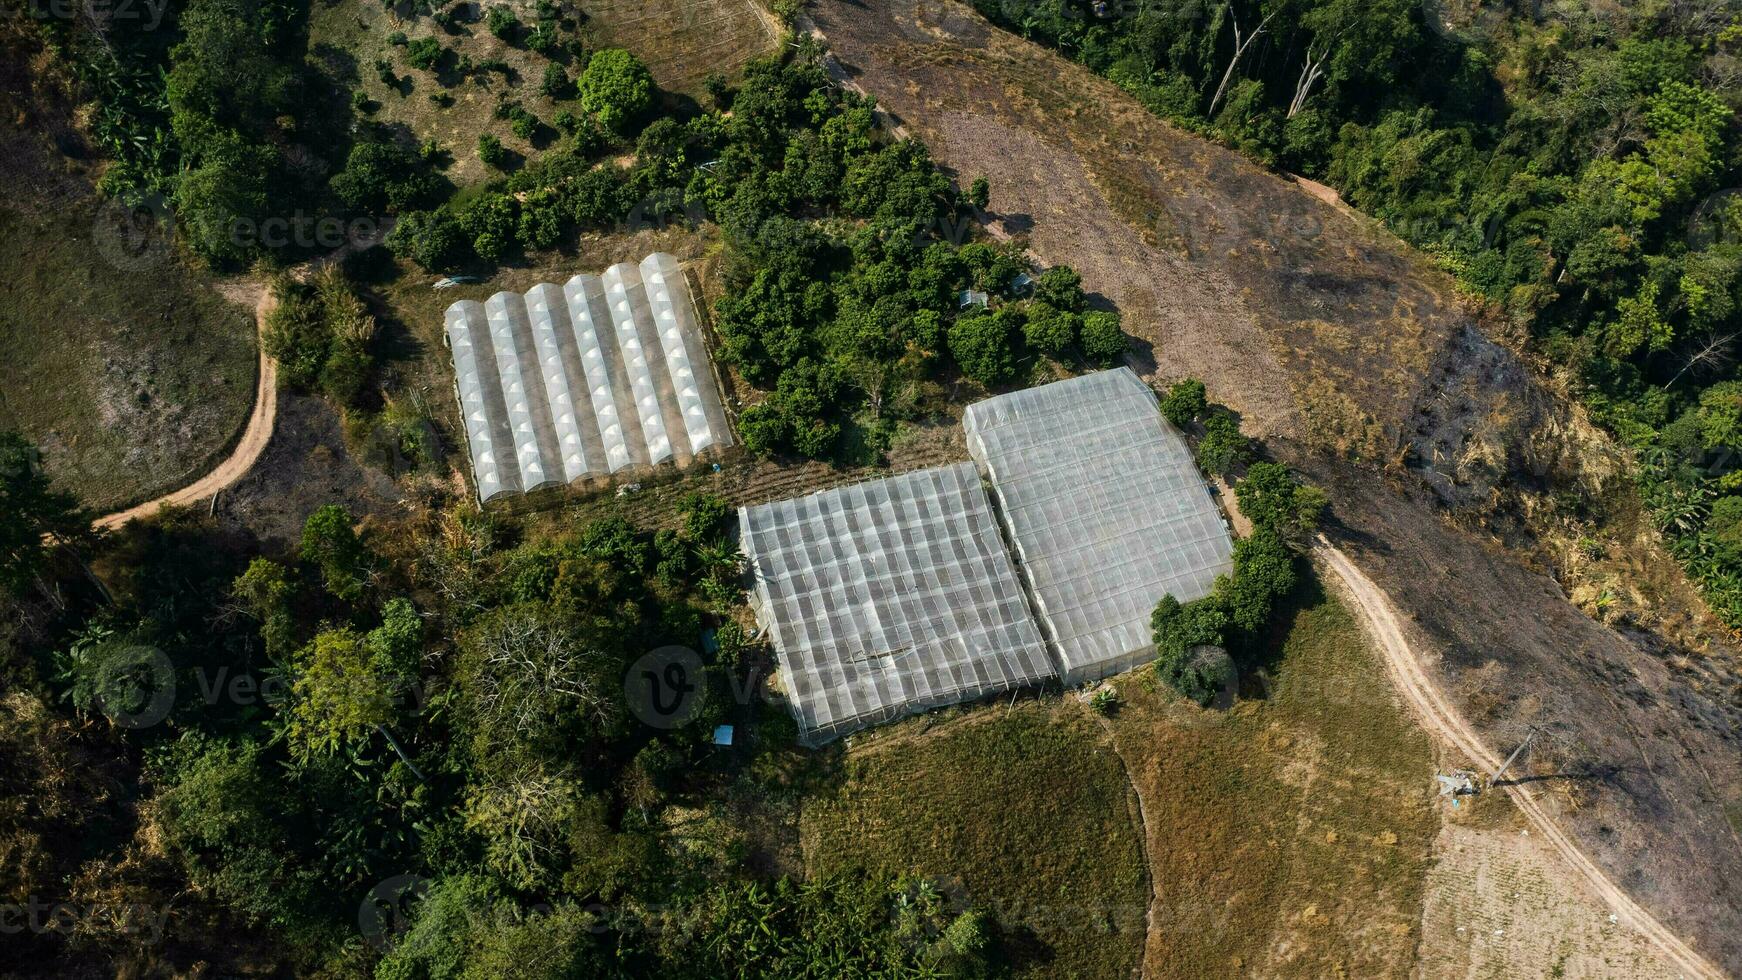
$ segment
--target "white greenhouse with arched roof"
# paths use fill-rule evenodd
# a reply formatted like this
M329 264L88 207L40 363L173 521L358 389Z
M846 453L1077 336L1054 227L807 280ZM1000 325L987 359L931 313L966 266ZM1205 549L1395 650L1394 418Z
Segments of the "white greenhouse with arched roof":
M694 302L677 258L656 252L637 264L619 263L600 276L576 275L564 285L540 284L525 293L499 292L484 302L460 301L446 312L446 341L452 352L457 392L480 500L485 501L671 460L683 465L705 450L731 445L730 431L702 340Z

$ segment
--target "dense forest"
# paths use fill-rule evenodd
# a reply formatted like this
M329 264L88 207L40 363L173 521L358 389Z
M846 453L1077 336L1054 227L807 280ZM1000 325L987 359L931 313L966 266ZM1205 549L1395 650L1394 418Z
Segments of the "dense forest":
M1054 48L1116 82L1161 116L1227 143L1265 164L1321 180L1439 261L1474 295L1528 330L1539 350L1574 377L1597 419L1637 453L1639 486L1652 515L1716 612L1733 627L1742 627L1742 384L1736 372L1742 304L1742 194L1737 194L1737 109L1742 106L1742 10L1735 3L1682 0L1622 5L1417 3L1411 0L1142 0L1103 3L1072 0L974 0L974 6L1001 26Z

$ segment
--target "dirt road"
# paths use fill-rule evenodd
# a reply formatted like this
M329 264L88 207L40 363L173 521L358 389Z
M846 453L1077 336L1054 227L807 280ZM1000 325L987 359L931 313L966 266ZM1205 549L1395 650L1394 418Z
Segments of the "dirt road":
M100 529L115 529L137 518L150 515L165 505L184 505L207 499L241 479L252 467L266 447L273 433L277 410L276 364L265 352L263 335L266 317L276 303L270 291L263 283L254 287L257 294L255 305L257 332L261 335L257 387L254 407L241 438L228 458L194 483L164 496L97 519L93 524Z
M1383 656L1393 682L1428 732L1491 773L1501 765L1501 761L1466 724L1422 668L1403 633L1398 617L1387 596L1337 548L1321 536L1313 555L1361 614L1369 633ZM1726 976L1627 895L1572 842L1524 786L1510 785L1503 787L1537 832L1580 874L1623 922L1638 930L1670 960L1691 977L1720 978Z

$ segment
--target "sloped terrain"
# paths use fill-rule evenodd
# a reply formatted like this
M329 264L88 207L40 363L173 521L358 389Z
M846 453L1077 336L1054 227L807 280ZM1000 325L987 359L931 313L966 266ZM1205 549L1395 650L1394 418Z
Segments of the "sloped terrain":
M1595 495L1619 465L1570 406L1514 352L1511 339L1464 310L1449 280L1380 229L1221 149L1167 126L1103 81L950 5L827 1L811 11L847 79L863 87L962 178L990 177L992 214L1006 234L1025 234L1037 259L1077 266L1087 288L1118 309L1138 343L1131 360L1152 378L1198 375L1284 456L1330 488L1339 525L1333 536L1412 619L1418 647L1439 654L1432 668L1491 746L1510 746L1531 723L1548 726L1553 735L1532 773L1553 783L1562 819L1610 876L1726 968L1742 971L1742 768L1734 650L1721 640L1683 649L1652 633L1607 628L1576 609L1537 563L1529 506L1540 491Z
M0 429L18 430L42 449L52 480L97 510L127 506L189 483L222 458L241 430L254 402L257 368L251 299L233 302L219 282L196 269L147 219L161 216L161 209L131 212L98 196L93 152L72 125L71 112L48 73L27 70L26 51L0 48L0 174L9 190L0 208L0 374Z

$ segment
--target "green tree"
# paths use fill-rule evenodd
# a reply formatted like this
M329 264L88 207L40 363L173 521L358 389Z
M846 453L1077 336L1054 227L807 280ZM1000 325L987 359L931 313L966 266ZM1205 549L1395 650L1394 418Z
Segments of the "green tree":
M90 518L71 494L52 489L39 452L17 432L0 431L0 584L14 595L20 595L42 577L53 543L84 544L93 539Z
M1037 301L1071 313L1081 313L1087 304L1081 285L1081 276L1069 265L1056 265L1045 270L1035 279L1034 296Z
M964 375L987 387L994 387L1010 381L1016 370L1016 360L1013 348L1013 337L1007 320L986 311L963 314L950 328L948 336L950 351Z
M1085 358L1091 363L1103 366L1111 366L1127 352L1129 342L1122 330L1119 315L1113 311L1088 311L1083 316L1080 329L1080 345Z
M301 540L301 558L321 569L325 588L336 597L347 600L355 600L361 596L373 563L373 557L353 528L351 517L342 506L330 504L317 509L305 522Z
M622 132L652 106L655 83L644 64L630 52L615 47L596 51L591 57L579 81L579 93L582 106L596 116L606 129Z
M1230 619L1216 592L1182 606L1172 594L1163 596L1153 612L1151 622L1157 657L1155 668L1159 677L1173 690L1200 704L1208 704L1232 676L1232 663L1221 650Z
M1207 411L1207 393L1203 382L1193 378L1186 378L1170 386L1168 393L1161 401L1161 413L1177 429L1186 430Z
M466 235L455 217L445 210L431 212L412 212L401 216L386 240L386 245L394 254L409 258L428 271L446 271L462 262L470 250Z
M249 614L261 623L261 635L267 654L276 659L289 654L293 648L296 629L295 612L292 605L296 589L289 569L269 559L258 557L252 560L244 573L234 581L231 592Z
M1279 533L1269 527L1256 527L1251 535L1234 544L1234 576L1218 585L1218 598L1231 623L1248 634L1257 634L1268 621L1276 601L1293 589L1296 582L1295 557Z
M1026 343L1030 348L1056 360L1062 360L1065 354L1076 344L1081 321L1076 314L1055 307L1038 299L1027 307L1023 330Z
M968 193L968 201L977 209L984 211L989 206L989 180L984 176L979 176L972 181Z
M1252 454L1250 442L1240 431L1239 424L1232 414L1223 409L1209 413L1203 420L1204 433L1198 444L1197 460L1200 468L1214 475L1227 476L1250 459Z
M1328 504L1328 497L1321 488L1302 482L1283 464L1258 462L1251 465L1235 490L1242 514L1256 526L1272 530L1288 538L1298 539L1315 531Z

